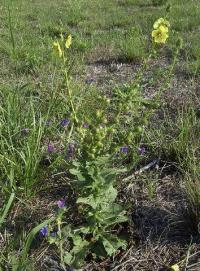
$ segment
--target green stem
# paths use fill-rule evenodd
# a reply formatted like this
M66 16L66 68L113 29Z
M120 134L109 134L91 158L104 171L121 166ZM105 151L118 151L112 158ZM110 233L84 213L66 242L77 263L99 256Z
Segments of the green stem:
M75 107L73 103L72 94L69 81L68 72L65 67L67 62L67 55L66 57L65 53L63 53L63 61L65 73L65 80L67 91L69 93L67 93L69 97L69 100L72 112L73 112L75 123L78 123L78 119L76 113Z
M61 226L60 222L61 221L57 222L58 228L58 235L60 240L59 243L60 254L61 264L64 265L63 249L63 244L62 237Z
M162 84L157 94L158 94L158 96L159 98L161 93L162 94L163 90L165 90L167 86L171 85L173 72L178 59L179 54L180 50L180 47L177 47L176 51L174 55L174 57L172 63L169 68L168 78L169 79L165 81L164 84Z
M65 71L65 77L66 87L68 92L69 100L72 112L73 112L75 123L78 123L78 119L77 118L75 107L73 103L72 95L69 82L67 71Z
M15 194L16 193L12 192L9 198L7 203L3 209L2 213L0 217L0 228L3 223L10 209L15 198Z

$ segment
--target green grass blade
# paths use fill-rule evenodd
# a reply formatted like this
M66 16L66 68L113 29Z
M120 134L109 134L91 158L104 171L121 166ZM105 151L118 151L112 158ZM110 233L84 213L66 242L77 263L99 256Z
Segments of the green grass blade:
M7 203L3 209L2 213L0 217L0 228L5 219L10 209L15 197L15 193L13 193L15 192L11 193L10 197Z

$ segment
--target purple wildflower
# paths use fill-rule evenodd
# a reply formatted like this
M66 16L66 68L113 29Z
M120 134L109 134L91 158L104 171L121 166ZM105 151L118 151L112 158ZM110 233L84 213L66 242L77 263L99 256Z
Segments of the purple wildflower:
M67 157L72 158L75 152L75 148L74 144L70 143L68 146L67 155Z
M68 126L69 122L69 120L67 119L63 119L60 123L60 125L64 127Z
M120 153L128 153L129 149L129 147L128 146L124 146L120 148Z
M44 227L40 229L39 233L41 237L46 237L48 234L48 226L47 225L45 226Z
M64 208L65 206L65 200L63 199L59 200L58 199L57 204L59 208Z
M47 149L49 153L51 153L55 151L55 147L50 143L49 142L48 147Z
M85 124L84 122L83 127L85 129L89 128L89 126L86 122Z
M138 150L140 155L144 155L146 151L145 147L139 147Z
M57 233L58 232L52 232L50 233L51 237L56 237Z
M23 135L28 135L29 131L29 128L23 128L21 131Z

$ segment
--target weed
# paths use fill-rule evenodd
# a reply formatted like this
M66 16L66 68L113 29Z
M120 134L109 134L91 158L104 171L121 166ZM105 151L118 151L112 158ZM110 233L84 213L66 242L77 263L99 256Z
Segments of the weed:
M121 255L131 242L129 237L124 235L124 228L127 227L128 235L132 230L129 217L129 207L126 201L136 202L140 200L135 193L131 201L125 193L126 189L120 181L122 175L132 175L124 178L129 180L140 167L153 157L153 161L142 169L148 169L158 159L153 156L175 163L183 180L188 204L188 212L194 223L195 232L199 234L199 121L193 106L186 105L172 115L168 105L167 114L162 95L171 85L176 66L179 61L197 78L199 69L199 58L198 35L199 15L198 0L183 3L178 0L171 0L167 7L168 1L160 0L134 0L116 1L94 0L89 6L86 0L31 1L28 6L26 0L4 2L0 8L3 12L0 17L1 29L0 61L2 65L1 74L0 113L0 198L1 202L0 221L1 236L0 270L33 270L35 266L31 258L34 240L40 241L43 237L59 254L62 267L71 266L78 268L91 261L111 261L112 257ZM112 61L123 62L130 67L135 69L130 83L109 86L109 91L94 84L88 85L82 83L88 68L84 66L89 62L99 77L97 61L105 60L101 67ZM19 227L16 217L21 205L28 199L30 203L40 197L41 187L46 190L43 196L49 198L49 206L53 206L51 198L60 196L57 191L49 192L51 186L54 190L61 185L69 187L73 195L71 201L65 196L57 202L57 210L52 218L43 221L43 217L32 217L30 222L23 213L20 222L20 232L14 232L15 227ZM140 180L147 190L150 201L156 199L157 177L143 173ZM161 107L158 113L164 114L163 120L154 119L159 116L154 114ZM154 95L142 91L149 87L153 88ZM159 68L154 70L153 65L157 60ZM163 68L159 65L164 54ZM144 156L146 145L148 152ZM157 16L163 17L156 21ZM176 264L171 267L178 268Z

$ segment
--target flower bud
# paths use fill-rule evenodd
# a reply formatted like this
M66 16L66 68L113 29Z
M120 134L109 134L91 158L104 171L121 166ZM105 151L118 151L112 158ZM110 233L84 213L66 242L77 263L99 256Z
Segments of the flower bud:
M136 127L136 132L137 132L141 133L143 130L144 129L140 126Z
M99 119L102 115L103 113L101 110L97 110L96 115Z
M103 148L104 144L100 142L98 142L97 145L98 148Z

